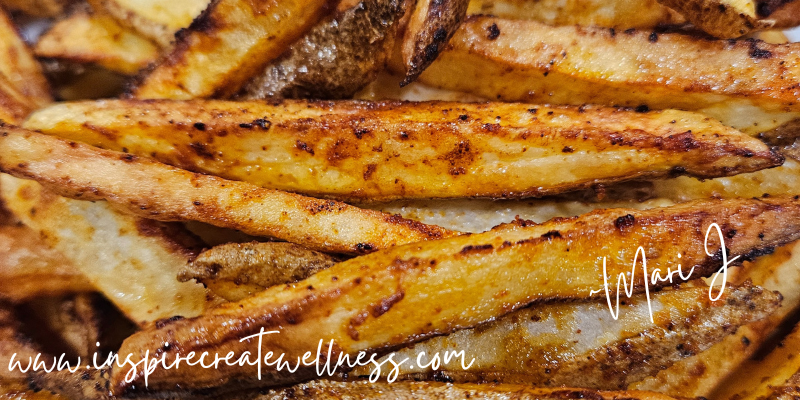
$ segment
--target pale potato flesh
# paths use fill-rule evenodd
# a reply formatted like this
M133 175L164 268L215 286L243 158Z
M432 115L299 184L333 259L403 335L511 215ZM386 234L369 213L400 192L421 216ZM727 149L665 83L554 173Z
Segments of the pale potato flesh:
M118 20L121 24L134 30L164 47L168 47L174 39L175 33L181 29L189 27L191 23L209 4L209 0L87 0L92 5L96 12L106 13Z

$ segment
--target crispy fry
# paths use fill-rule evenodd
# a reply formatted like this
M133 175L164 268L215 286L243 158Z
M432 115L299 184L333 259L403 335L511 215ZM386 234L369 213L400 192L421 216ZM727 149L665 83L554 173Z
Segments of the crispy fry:
M635 179L663 178L683 173L705 179L777 166L784 160L762 143L699 114L676 111L646 113L597 107L554 107L497 103L475 104L447 103L350 102L318 103L287 101L277 104L206 101L200 102L108 101L60 104L37 112L24 124L26 128L109 149L154 158L170 165L270 188L346 200L374 201L416 198L451 198L464 197L519 198L556 194L600 184Z
M277 58L319 20L327 5L328 0L279 0L267 2L255 2L247 0L214 0L208 7L189 27L176 37L176 42L169 54L164 57L134 90L133 95L138 98L166 98L183 99L232 96L237 93L246 80L257 73L265 64Z
M535 226L523 221L501 226L490 232L399 246L345 261L294 285L273 287L240 302L223 304L196 318L182 320L141 331L127 339L119 352L135 362L168 342L172 345L161 354L170 366L177 351L184 355L194 350L223 354L233 351L237 358L245 351L255 352L254 344L285 353L284 360L295 360L307 351L316 351L319 340L334 341L332 356L384 350L486 322L537 301L590 298L604 284L602 261L607 256L608 276L615 277L630 270L637 247L646 244L648 271L672 265L679 251L684 271L694 267L691 277L706 276L719 268L719 256L707 256L703 246L705 230L712 222L719 223L729 239L725 243L731 257L761 254L763 248L778 245L800 237L800 200L779 198L693 202L656 210L607 209L570 219L558 219ZM301 367L293 373L258 364L263 378L257 381L256 365L221 366L215 371L181 364L181 369L156 368L148 377L149 390L170 389L178 384L187 389L212 387L232 382L244 387L251 384L278 385L314 377L313 367ZM132 371L127 367L112 371L112 390L116 395L129 394L143 386L141 371ZM629 276L636 292L646 289L641 275ZM243 342L239 341L261 331L279 330L279 333ZM708 254L714 254L720 246L709 240ZM660 281L651 286L665 285L667 281ZM124 378L131 371L131 381Z
M768 29L774 25L774 21L760 20L756 13L756 4L754 0L657 0L661 3L679 12L698 28L711 35L720 38L737 38L748 34L754 31Z
M426 341L394 353L397 360L415 360L423 351L425 364L438 355L443 360L447 360L445 353L456 349L464 352L468 363L472 357L475 361L468 369L462 369L460 357L443 363L438 370L413 368L408 363L401 365L400 374L423 380L442 376L458 381L520 383L546 387L566 386L602 389L625 389L628 384L654 374L679 360L703 351L733 332L740 326L767 316L780 306L779 295L751 287L727 288L721 301L711 302L707 286L660 292L652 297L655 324L650 322L646 295L638 295L620 308L618 321L612 318L604 301L586 303L548 304L520 310L490 323ZM351 374L370 375L368 367L358 369Z
M11 83L3 74L0 74L0 124L5 123L17 124L22 122L27 115L37 107L30 100L25 98Z
M406 7L405 2L400 0L358 0L340 2L336 10L290 47L287 53L273 62L246 84L240 97L244 99L259 99L279 97L290 98L319 98L331 99L348 98L371 82L384 67L391 50L394 37Z
M572 25L595 26L624 30L632 28L653 28L659 26L684 24L685 20L680 14L654 0L499 0L472 0L469 5L468 14L478 14L491 15L502 18L535 20L552 25Z
M45 241L58 251L87 277L89 281L134 322L141 324L178 315L193 316L200 314L207 307L206 292L200 284L180 283L175 278L180 270L196 253L197 242L180 227L137 218L116 212L107 204L72 200L58 196L44 189L37 182L22 180L0 173L0 191L7 206L21 220L35 231L43 234ZM0 158L5 159L5 152Z
M49 85L38 62L33 56L30 50L19 35L16 27L4 11L0 8L0 75L4 75L10 84L19 92L21 96L27 99L37 108L51 102L52 98Z
M83 275L62 254L43 243L40 237L29 228L22 226L0 226L0 297L8 301L19 302L41 296L59 296L71 293L87 292L95 289Z
M193 279L201 282L213 292L229 301L239 301L271 286L293 283L304 279L335 264L337 260L329 255L306 249L296 244L271 242L265 243L252 242L244 244L228 244L215 247L202 253L179 274L179 280L186 281Z
M154 41L164 47L169 46L174 39L175 33L181 29L189 27L190 23L209 5L209 0L88 0L96 12L106 13L116 19L125 26Z
M450 236L454 234L440 227L427 225L371 210L365 210L331 200L321 200L274 190L263 189L251 184L192 173L132 155L109 151L36 133L5 127L0 138L0 170L22 177L32 178L63 195L84 200L108 200L111 204L141 216L164 221L199 221L222 227L237 229L256 236L270 236L305 245L310 248L340 253L364 253L395 245Z
M457 30L466 16L469 0L418 0L406 26L402 41L400 45L403 63L405 67L405 78L401 83L402 87L413 81L433 62Z
M110 16L99 14L91 14L78 12L58 22L45 34L38 41L35 48L36 56L45 57L79 63L94 63L110 70L126 74L134 74L158 58L159 50L153 43L134 32L121 26Z
M661 34L637 31L618 32L605 29L578 27L552 27L536 22L472 16L468 18L442 54L420 77L420 81L437 87L468 92L492 99L563 104L578 104L590 103L659 109L672 108L702 111L730 126L761 133L800 116L800 74L797 69L800 44L777 45L751 41L711 41L678 34ZM771 120L773 124L753 126Z

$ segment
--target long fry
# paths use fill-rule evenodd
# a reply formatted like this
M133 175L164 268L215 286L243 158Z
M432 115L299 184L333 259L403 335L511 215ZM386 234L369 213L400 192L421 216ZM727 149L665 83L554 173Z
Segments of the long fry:
M453 232L376 211L365 210L335 201L316 199L274 190L263 189L253 185L189 172L132 155L105 150L40 134L6 127L0 137L0 170L21 177L34 179L62 195L83 200L105 200L134 214L163 221L199 221L222 227L237 229L256 236L272 236L320 250L342 253L364 253L395 245L451 236Z
M174 166L270 188L340 199L379 201L396 199L476 197L513 198L550 195L600 184L635 179L663 178L683 174L703 178L733 175L779 165L783 160L763 143L699 114L676 111L639 113L629 110L589 107L557 107L497 103L475 104L447 103L350 102L322 103L289 100L280 103L203 101L185 102L163 101L104 101L59 104L36 112L23 127L112 150L150 157Z

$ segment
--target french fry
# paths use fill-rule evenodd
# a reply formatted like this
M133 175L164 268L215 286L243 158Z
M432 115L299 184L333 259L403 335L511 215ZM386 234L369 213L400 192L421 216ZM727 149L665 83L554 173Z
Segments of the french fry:
M698 28L711 35L720 38L737 38L755 31L771 28L775 21L760 20L756 12L756 0L659 0L659 2L679 12Z
M401 83L401 87L415 80L435 59L455 33L466 16L469 0L418 0L406 26L402 41L400 45L405 72L405 78Z
M189 102L161 101L105 101L61 104L37 112L26 121L25 128L108 149L144 156L181 168L247 182L268 188L339 199L371 202L399 199L479 197L494 198L540 197L624 180L662 178L683 174L707 179L778 166L784 160L757 139L751 138L699 114L676 111L646 113L597 107L557 107L496 103L487 104L368 102L311 103L304 101L285 101L280 103L203 101Z
M34 50L37 56L56 59L78 63L92 63L120 73L132 75L156 60L159 54L159 49L153 43L134 32L121 26L110 16L99 14L91 14L80 12L71 15L67 18L59 21L46 33L39 39Z
M6 123L15 124L21 123L28 114L36 108L35 104L21 94L3 74L0 74L0 124Z
M246 80L257 73L265 64L277 58L318 21L323 13L328 2L324 0L278 0L270 2L254 2L246 0L215 0L208 7L189 27L176 37L176 42L169 54L162 58L135 89L132 94L138 98L162 98L183 99L215 97L226 97L237 93Z
M208 5L210 0L87 0L96 12L105 13L117 19L122 25L134 30L164 47L168 47L174 39L175 33L182 29L189 27L191 23Z
M654 0L539 0L535 1L527 0L472 0L469 5L468 14L476 14L491 15L502 18L535 20L552 25L572 25L595 26L624 30L632 28L654 28L659 26L678 25L682 24L686 21L680 14Z
M96 203L66 199L49 192L33 181L22 180L0 173L0 192L6 205L21 221L44 237L46 242L59 252L88 278L89 282L101 292L134 322L141 325L164 318L199 315L208 305L204 288L194 283L181 283L176 280L177 274L194 255L199 244L179 226L163 224L118 213L105 203Z
M704 234L711 223L719 223L729 240L724 241L730 257L762 254L763 249L800 238L800 200L779 197L766 199L700 201L654 210L607 209L569 219L557 219L538 225L520 221L499 227L490 232L398 246L342 262L293 285L272 287L240 302L223 304L196 318L180 320L139 331L124 342L119 352L135 364L167 343L172 344L158 356L171 366L178 351L184 355L191 351L240 355L245 351L254 352L253 344L282 352L285 360L295 360L318 347L318 340L334 343L328 358L393 348L489 321L537 301L587 299L603 287L604 273L612 277L629 270L638 246L646 246L648 271L668 269L678 252L684 271L694 267L691 277L706 276L718 270L720 256L709 256L720 249L713 239L704 249ZM260 364L220 364L218 369L210 370L185 364L178 369L155 368L149 372L148 390L170 390L177 384L187 390L214 387L234 382L240 387L251 385L279 385L311 378L316 374L312 367L300 366L291 372ZM117 395L131 394L144 387L142 370L132 371L130 365L112 370L112 392ZM641 275L628 276L635 292L646 290ZM280 333L239 341L257 333L274 330ZM666 279L651 283L650 288L668 284Z
M0 72L17 91L37 108L53 101L48 82L42 72L40 65L20 36L15 25L1 8L0 11Z
M776 45L751 41L713 41L677 34L630 31L621 32L605 29L568 26L552 27L537 22L472 16L462 26L439 57L419 78L421 82L442 88L467 92L491 99L576 105L588 103L659 109L671 108L702 111L728 125L754 134L772 129L800 116L800 75L797 71L799 44Z
M419 354L424 354L423 362L428 363L433 359L448 360L446 353L454 350L463 351L471 367L464 369L458 356L448 363L443 361L436 371L405 362L398 373L419 380L445 377L459 382L488 382L519 383L550 387L564 386L624 390L630 383L655 374L675 362L703 351L732 333L740 326L765 317L779 307L779 295L751 287L727 288L722 300L713 303L709 298L710 292L708 287L693 287L661 292L652 297L653 318L655 323L650 322L647 296L640 295L626 302L619 310L619 319L612 318L605 301L542 305L520 310L489 323L425 341L393 353L395 360L415 360ZM360 367L350 375L370 375L370 367ZM386 356L378 361L388 361Z
M775 28L790 28L800 25L800 2L795 0L760 0L757 9L760 17L769 19L775 21Z
M268 65L245 85L239 99L294 98L320 98L331 99L348 98L374 80L385 67L386 61L391 53L393 40L398 29L399 21L405 12L406 2L397 0L359 0L340 2L335 11L321 21L299 40L292 45L286 54Z
M271 286L293 283L304 279L335 264L338 260L324 253L316 252L291 243L275 242L260 243L259 242L220 245L202 253L177 275L180 281L198 280L216 294L229 301L239 301Z
M270 236L305 245L310 248L329 252L359 254L395 245L452 236L454 232L371 210L365 210L332 200L321 200L274 190L263 189L251 184L192 173L132 155L109 151L36 133L6 127L0 137L0 170L18 176L36 180L64 196L85 200L107 200L113 205L139 216L165 221L199 221L226 228L238 229L255 236Z
M29 228L22 226L0 226L0 297L8 301L19 302L42 296L60 296L68 294L93 291L94 287L89 282L84 275L61 254L43 243L40 237Z

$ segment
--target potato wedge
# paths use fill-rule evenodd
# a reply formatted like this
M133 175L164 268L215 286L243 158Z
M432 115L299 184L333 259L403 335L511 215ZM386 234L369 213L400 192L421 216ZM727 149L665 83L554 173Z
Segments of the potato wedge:
M781 165L784 159L759 141L698 114L676 111L640 113L629 110L589 107L557 107L496 103L477 104L443 103L355 102L320 103L293 101L269 104L254 102L105 101L61 104L37 112L24 123L25 128L117 151L152 157L161 162L189 170L249 182L267 188L353 201L381 201L398 199L480 197L493 198L541 197L623 180L661 178L683 174L707 179Z
M175 38L175 33L182 29L189 27L192 22L208 5L211 0L86 0L97 12L105 13L116 19L123 25L154 41L164 47L168 47Z
M756 12L756 0L657 0L661 3L679 12L694 25L705 32L717 38L737 38L759 30L769 29L774 25L774 21L760 20Z
M113 205L139 216L165 221L199 221L226 228L238 229L255 236L272 236L327 252L359 254L406 243L452 236L454 232L371 210L365 210L332 200L322 200L258 187L250 184L192 173L132 155L109 151L36 133L5 127L0 138L0 170L22 177L36 180L63 195L84 200L107 200Z
M14 302L19 302L42 296L61 296L67 294L94 291L93 287L85 276L60 253L43 243L39 235L29 228L22 226L0 226L0 298Z
M46 33L39 39L34 50L37 56L56 59L78 63L93 63L115 72L132 75L156 60L159 55L158 47L135 32L121 26L111 16L79 12L71 15L67 18L59 21Z
M406 1L396 0L358 0L340 2L336 10L317 24L278 59L268 64L266 68L245 85L239 97L243 99L295 98L340 99L350 97L374 80L379 72L384 70L401 19L407 6Z
M421 82L442 88L467 92L491 99L577 105L589 103L658 109L671 108L702 111L728 125L754 134L772 129L800 116L800 59L799 44L776 45L753 41L711 41L678 34L631 31L619 32L606 29L568 26L552 27L537 22L472 16L462 26L443 53L420 77ZM753 124L773 121L768 126ZM402 67L394 66L394 70L402 71Z
M319 20L328 4L327 0L279 0L268 2L255 2L247 0L215 0L208 7L189 27L176 37L176 42L171 51L154 66L153 70L143 76L142 80L132 93L134 97L147 99L160 98L184 99L216 97L226 97L236 94L247 79L254 75L267 63L277 58Z
M652 296L655 324L649 320L647 297L642 294L631 299L621 308L618 321L612 318L604 301L540 305L513 312L493 322L428 340L393 353L395 360L415 360L423 353L422 360L426 364L435 359L446 360L446 353L454 350L463 351L467 358L466 363L475 360L468 370L463 369L460 358L456 357L448 363L443 361L439 369L411 367L412 363L402 364L399 373L418 380L444 377L459 382L488 382L519 383L550 387L562 386L601 389L625 389L628 384L657 373L679 360L703 351L732 333L740 326L764 318L780 306L780 295L752 287L728 288L719 302L709 301L709 288L700 286L660 292ZM369 375L371 371L364 367L354 370L350 375ZM379 362L389 359L385 355Z
M112 371L112 390L116 395L131 394L145 387L141 370L130 367L158 349L164 349L158 356L171 366L177 352L184 355L191 351L225 354L232 350L238 360L243 351L275 350L292 364L307 351L317 351L318 341L334 342L329 360L343 354L382 351L489 321L532 303L545 300L587 299L603 287L605 269L601 261L608 256L607 274L613 278L629 269L639 246L646 246L648 272L660 268L662 272L677 261L676 254L683 254L679 261L692 278L709 275L720 267L719 256L707 256L703 246L705 230L712 222L719 223L729 239L724 242L732 257L762 254L765 248L779 245L800 237L800 200L777 197L759 200L716 200L687 203L667 208L644 211L612 208L569 219L556 219L537 226L521 220L484 233L398 246L342 262L293 285L273 287L237 303L225 303L196 318L181 320L146 329L126 339L119 352L132 363ZM280 370L260 363L230 366L223 363L213 370L183 364L177 369L156 368L148 376L148 390L170 390L178 384L185 389L200 389L236 382L237 387L275 385L300 381L315 376L314 367L301 366L296 371ZM637 293L647 289L640 274L628 275ZM274 330L280 333L239 341L259 332ZM710 255L720 248L713 238L708 242ZM668 284L659 280L648 287Z
M686 20L678 13L655 0L506 0L472 0L469 5L468 14L476 14L491 15L502 18L535 20L552 25L572 25L595 26L624 30L632 28L654 28L660 26L676 25L683 24Z
M36 108L35 104L20 93L4 75L0 74L0 124L8 123L11 124L20 124L28 114Z
M16 27L4 11L0 8L0 72L20 94L37 108L52 102L52 96L49 85L38 62L33 56L29 47L23 41L19 35Z
M239 301L271 286L289 284L302 280L335 264L338 260L327 254L313 251L292 243L274 242L259 243L253 242L241 244L234 243L217 246L202 253L177 275L180 281L196 280L202 283L217 295L229 301Z
M413 81L432 63L443 49L462 23L466 16L469 0L418 0L405 28L402 41L400 45L405 72L405 78L401 83L402 87Z
M176 280L177 273L197 252L198 243L178 225L164 224L119 213L103 202L94 203L63 198L48 191L35 182L0 174L0 192L6 205L21 221L44 237L46 242L59 252L86 276L91 283L133 321L141 325L160 319L176 316L197 316L207 307L206 292L202 286L194 283L181 283ZM5 152L0 158L5 159Z

